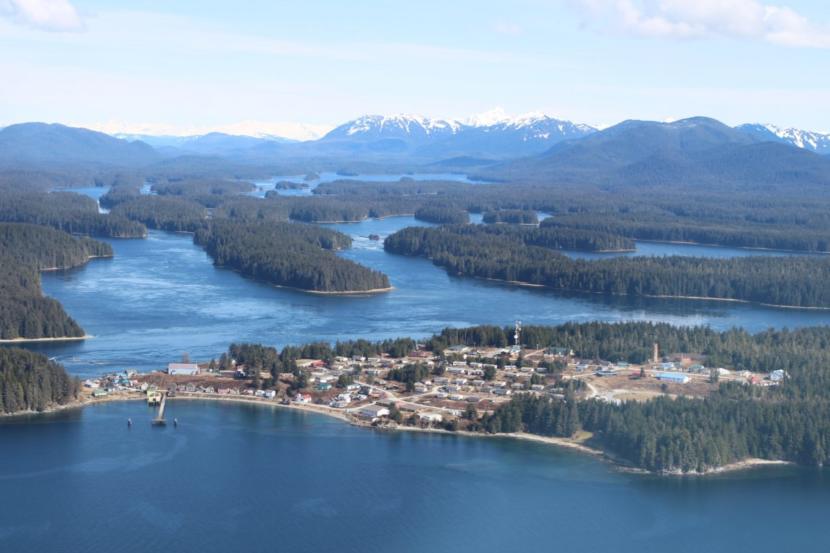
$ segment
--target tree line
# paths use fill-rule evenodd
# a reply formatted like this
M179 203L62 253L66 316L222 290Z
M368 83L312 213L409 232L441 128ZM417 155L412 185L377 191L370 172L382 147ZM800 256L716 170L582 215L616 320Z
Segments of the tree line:
M483 214L483 222L487 224L493 224L500 223L534 225L539 223L536 211L532 210L518 209L497 209L499 210L488 211Z
M428 204L415 210L415 218L424 221L439 224L465 224L469 222L469 213L461 209L439 205L432 205Z
M675 256L618 258L598 260L573 259L547 249L517 241L509 237L480 233L473 235L457 227L421 228L410 227L392 234L385 240L384 248L391 253L425 257L454 275L538 285L560 290L616 295L659 297L726 299L796 307L830 307L830 259L815 257L751 257L720 259Z
M0 413L9 414L27 411L42 411L52 406L64 405L78 398L80 387L78 380L70 376L61 365L48 360L43 355L17 348L0 348Z
M95 201L88 197L73 193L63 192L33 192L19 193L15 192L5 193L0 192L0 221L4 222L37 224L47 226L73 234L118 238L139 238L146 235L146 228L140 223L116 214L101 214Z
M226 220L215 220L196 231L194 242L204 248L217 265L233 268L246 276L278 285L319 292L354 292L387 289L390 285L387 276L336 255L333 251L351 245L351 240L347 235L319 227L288 223L249 223Z
M57 300L42 296L39 271L46 269L63 269L83 265L91 257L112 257L112 250L110 245L87 238L77 238L52 228L35 225L11 223L0 223L0 339L67 337L83 336L83 330L64 310Z

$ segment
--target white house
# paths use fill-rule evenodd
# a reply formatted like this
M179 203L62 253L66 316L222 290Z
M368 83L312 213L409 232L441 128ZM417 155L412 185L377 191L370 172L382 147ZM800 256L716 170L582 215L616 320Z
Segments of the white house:
M383 417L389 416L390 410L386 407L378 405L368 405L361 408L359 413L360 417L373 421L379 419Z
M420 422L434 423L438 423L442 422L443 418L441 414L433 412L418 412L418 418Z
M180 375L187 376L195 376L199 374L200 370L197 364L193 363L169 363L167 372L172 376L176 376Z

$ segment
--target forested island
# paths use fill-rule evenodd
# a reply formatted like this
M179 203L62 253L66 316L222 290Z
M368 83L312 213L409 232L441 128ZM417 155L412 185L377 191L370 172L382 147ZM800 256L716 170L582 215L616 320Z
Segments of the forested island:
M352 293L385 291L390 289L390 283L386 275L337 256L334 250L350 246L352 240L345 234L317 227L292 223L267 222L251 223L222 220L215 220L196 232L194 242L204 248L217 265L232 268L244 275L276 285L323 293Z
M30 411L43 411L56 406L66 405L77 399L80 387L79 381L68 374L62 366L49 360L43 355L20 349L2 347L0 351L0 414L12 414Z
M790 224L770 226L759 223L740 224L728 221L704 222L684 221L673 217L661 216L645 217L639 216L633 217L622 214L615 216L583 214L584 215L566 215L548 218L541 222L542 227L570 228L605 232L640 240L651 241L690 243L745 248L786 250L824 253L830 251L830 233L802 227Z
M439 205L426 205L417 209L414 215L416 219L438 224L465 224L469 222L469 213L461 209Z
M207 218L207 209L202 205L186 198L147 195L130 198L120 203L113 208L111 214L117 216L140 222L150 228L175 232L194 232L199 229Z
M43 226L0 222L0 340L59 338L84 336L83 330L63 309L59 302L41 295L39 271L65 269L81 265L94 257L112 257L112 250L110 245L87 238L77 238L58 230Z
M116 214L102 214L98 212L98 205L93 199L77 194L65 192L34 192L20 193L0 190L0 222L27 223L49 226L73 234L80 234L100 237L123 238L140 238L146 236L146 227L140 223Z
M426 257L452 274L523 284L543 286L559 290L617 295L746 301L780 306L830 308L830 259L811 257L750 257L723 259L683 257L679 256L616 258L604 260L575 260L546 248L533 245L505 234L497 235L462 227L418 228L409 227L387 237L384 248L391 253Z
M314 191L314 195L340 198L350 202L358 200L379 205L388 210L398 207L402 213L411 212L421 205L438 201L442 206L474 212L521 211L542 211L555 215L541 224L611 233L634 239L689 242L734 247L780 249L813 252L829 251L830 221L825 215L830 207L824 190L818 186L778 189L770 187L747 189L727 183L717 187L700 188L688 183L670 189L642 184L635 186L608 186L537 183L479 184L433 181L372 182L336 181L320 184Z
M483 214L483 222L487 224L507 223L511 224L534 225L538 224L538 217L536 212L532 210L506 209L498 209L500 210L488 211Z

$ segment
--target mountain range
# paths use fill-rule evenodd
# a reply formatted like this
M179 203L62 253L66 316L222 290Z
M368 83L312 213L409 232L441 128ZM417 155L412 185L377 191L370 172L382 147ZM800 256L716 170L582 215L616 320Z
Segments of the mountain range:
M127 141L99 132L56 124L34 123L23 123L9 126L0 130L0 166L37 164L44 165L73 163L78 164L106 165L130 167L144 166L159 160L162 155L151 146L141 141Z
M1 167L64 164L85 164L122 167L170 166L180 160L189 164L233 164L237 167L261 167L278 164L318 165L323 168L352 166L356 163L404 165L411 169L465 171L502 179L554 178L563 182L595 182L604 184L670 182L716 182L721 179L761 185L777 179L788 182L799 179L823 181L830 158L814 154L829 152L830 139L828 135L762 125L743 125L733 128L710 118L696 117L670 123L647 121L627 121L602 130L535 113L512 119L496 113L462 122L405 115L387 116L365 115L335 128L319 139L301 142L271 137L256 137L214 133L191 137L151 136L126 136L119 138L93 131L55 124L23 123L0 129L0 163Z
M783 129L774 125L766 124L745 124L735 128L763 141L767 141L778 142L788 144L824 155L830 154L830 133L821 133L791 128Z
M541 154L500 163L487 169L483 175L511 181L540 181L579 184L583 183L610 186L633 186L671 185L755 187L798 185L830 185L830 158L791 145L780 140L766 140L709 118L695 117L669 123L629 120L577 140L563 141Z

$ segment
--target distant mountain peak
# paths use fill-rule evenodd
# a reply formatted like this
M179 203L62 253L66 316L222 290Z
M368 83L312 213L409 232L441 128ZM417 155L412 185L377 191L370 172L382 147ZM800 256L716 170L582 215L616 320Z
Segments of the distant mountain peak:
M830 133L824 133L793 128L783 128L776 125L775 124L744 124L735 128L760 140L786 143L806 150L821 154L830 154Z
M382 133L386 132L397 133L430 135L436 133L456 133L461 126L459 122L452 120L433 119L419 115L411 114L395 114L393 115L365 115L341 125L335 131L339 130L347 136L353 136L368 133Z

